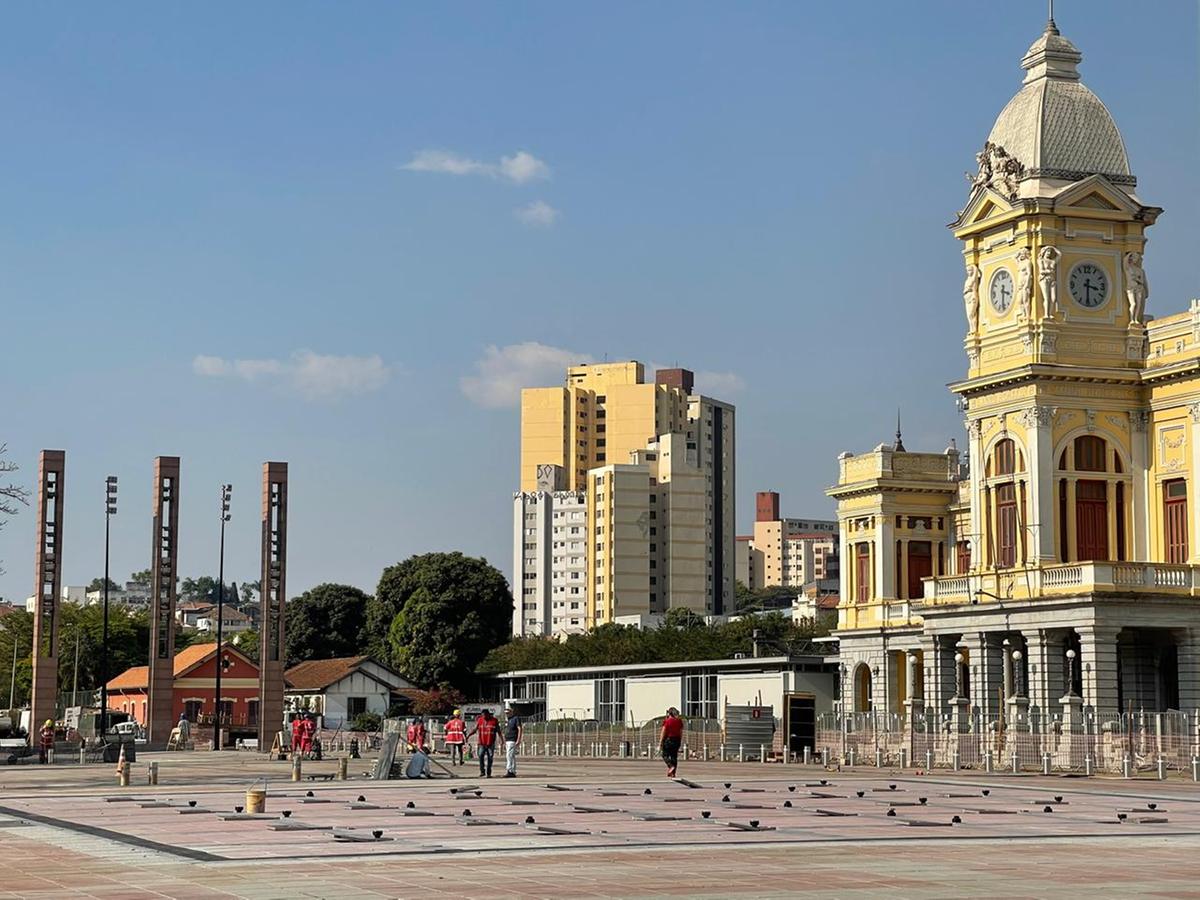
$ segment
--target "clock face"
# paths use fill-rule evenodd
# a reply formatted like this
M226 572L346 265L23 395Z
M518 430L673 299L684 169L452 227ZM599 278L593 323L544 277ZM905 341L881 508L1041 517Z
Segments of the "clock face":
M991 305L999 315L1004 315L1011 307L1014 293L1013 288L1013 277L1007 269L999 269L992 277L989 288L989 297Z
M1109 296L1110 284L1106 271L1099 265L1089 262L1082 262L1073 267L1069 275L1068 284L1071 295L1080 306L1089 309L1096 309L1105 303Z

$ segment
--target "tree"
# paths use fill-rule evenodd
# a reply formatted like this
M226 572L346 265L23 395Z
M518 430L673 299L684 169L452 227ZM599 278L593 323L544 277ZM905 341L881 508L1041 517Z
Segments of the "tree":
M6 518L15 515L18 511L17 504L28 505L29 491L25 488L10 482L6 485L0 483L0 529L4 526ZM14 463L3 458L7 451L7 445L0 442L0 475L17 471L19 467ZM5 571L0 565L0 575Z
M414 694L411 705L411 710L415 715L430 716L444 715L461 706L466 702L465 696L459 690L446 686L425 691L419 691Z
M253 629L250 629L236 634L228 640L241 652L253 660L258 660L259 656L260 642L259 632Z
M368 604L367 630L372 653L392 664L402 675L419 685L448 685L462 689L473 686L473 672L489 651L505 642L510 633L514 602L505 577L485 560L455 552L418 555L383 570L375 598Z
M86 588L86 592L101 591L104 589L105 579L98 577L92 579ZM122 590L110 577L107 581L110 592Z
M150 569L146 569L137 572L131 573L129 580L133 583L146 590L150 590L152 583L152 578Z
M311 659L325 659L359 655L365 653L367 643L365 633L369 596L358 588L342 584L327 583L316 586L286 603L285 652L288 667Z
M214 577L205 575L198 578L184 578L180 587L180 600L217 602L218 596L218 580ZM232 599L234 595L233 584L226 584L224 590L224 598L227 602Z

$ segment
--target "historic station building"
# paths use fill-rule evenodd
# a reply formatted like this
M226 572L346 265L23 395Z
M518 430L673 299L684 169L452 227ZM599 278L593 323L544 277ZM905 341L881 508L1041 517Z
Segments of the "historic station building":
M964 256L965 377L951 386L965 412L969 441L963 455L953 444L942 453L907 452L900 440L861 455L841 454L838 484L827 492L837 500L841 539L841 599L838 628L842 710L920 716L944 722L968 710L986 717L1105 722L1124 712L1200 708L1200 511L1194 485L1200 472L1200 300L1186 311L1155 319L1145 314L1149 285L1143 263L1148 231L1162 210L1141 200L1121 134L1105 105L1079 80L1080 53L1051 20L1021 61L1025 82L1000 113L982 151L966 205L951 226Z

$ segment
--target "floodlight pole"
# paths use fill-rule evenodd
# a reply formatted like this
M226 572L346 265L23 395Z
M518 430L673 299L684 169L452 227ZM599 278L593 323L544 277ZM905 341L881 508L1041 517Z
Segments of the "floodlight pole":
M215 665L216 667L214 697L214 733L213 746L216 751L222 750L221 739L221 693L223 618L223 571L225 532L225 526L230 518L229 509L230 505L231 485L223 484L221 491L221 516L219 554L217 619Z

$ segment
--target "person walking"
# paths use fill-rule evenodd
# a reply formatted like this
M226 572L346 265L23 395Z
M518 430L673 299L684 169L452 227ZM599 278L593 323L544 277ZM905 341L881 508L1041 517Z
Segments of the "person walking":
M444 738L452 765L464 765L463 750L465 742L465 723L461 716L461 710L455 709L451 718L444 725Z
M190 738L190 722L187 717L186 712L181 712L176 728L178 733L178 745L177 749L182 750L187 749Z
M50 752L53 748L55 735L53 720L47 719L44 724L39 733L38 747L39 749L39 763L48 765Z
M675 778L678 762L678 756L682 741L684 723L676 708L672 707L667 710L660 734L660 744L662 756L667 768L667 777Z
M498 738L499 721L494 717L489 709L484 709L480 716L476 719L475 726L467 737L477 735L477 745L481 777L492 777L495 746Z
M520 718L511 706L505 709L506 718L505 731L506 765L506 771L505 778L516 778L516 764L517 750L523 731L523 726Z

